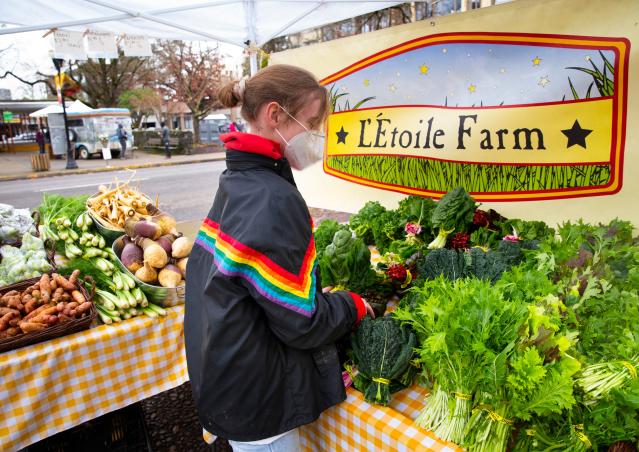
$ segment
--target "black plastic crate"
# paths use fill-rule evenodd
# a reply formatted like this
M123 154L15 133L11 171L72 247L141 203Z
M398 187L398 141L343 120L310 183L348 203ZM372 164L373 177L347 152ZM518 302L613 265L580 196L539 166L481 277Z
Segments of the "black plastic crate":
M87 451L96 452L108 451L112 452L136 452L151 451L148 434L140 404L136 403L122 409L107 414L45 439L26 448L23 452L83 452Z

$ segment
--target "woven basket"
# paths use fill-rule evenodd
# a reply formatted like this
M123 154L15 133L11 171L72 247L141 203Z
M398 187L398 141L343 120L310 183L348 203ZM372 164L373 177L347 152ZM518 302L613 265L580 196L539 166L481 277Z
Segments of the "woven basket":
M75 319L48 327L42 331L34 333L22 334L17 336L0 339L0 353L71 334L88 328L97 315L97 311L93 303L86 316L79 319ZM0 296L12 290L23 291L40 280L40 278L33 278L24 281L0 288ZM85 299L92 302L95 289L95 284L92 278L86 276L85 281L90 282L93 287L90 294L85 288L82 280L78 280L79 291L84 295Z

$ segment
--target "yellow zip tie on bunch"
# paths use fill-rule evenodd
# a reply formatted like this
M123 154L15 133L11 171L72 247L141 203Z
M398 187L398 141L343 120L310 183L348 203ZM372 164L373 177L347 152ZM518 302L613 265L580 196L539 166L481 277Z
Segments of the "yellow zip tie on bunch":
M472 400L472 395L468 394L461 393L457 392L452 392L451 394L457 398L459 399L466 400Z
M491 419L497 422L507 425L513 425L514 421L510 419L508 419L495 412L491 410L487 410Z
M526 429L525 431L528 436L533 436L533 438L536 434L536 431L533 429Z
M378 377L376 377L372 379L373 382L382 384L386 385L390 385L390 380L384 378Z
M405 288L411 283L412 279L412 275L410 271L410 270L407 269L407 274L406 279L402 285L399 287L404 288Z
M354 381L353 367L354 366L348 363L345 363L344 366L345 369L351 379L352 380Z
M637 371L634 365L631 363L627 361L621 361L621 364L628 369L629 372L633 380L637 378Z
M472 414L475 414L477 411L482 410L487 412L491 420L507 425L513 425L514 421L506 418L502 416L494 411L487 405L480 405L472 410ZM535 431L531 429L533 432Z
M584 428L584 424L578 424L573 426L575 430L575 433L579 440L582 441L587 448L591 448L592 444L588 437L585 433L583 433Z

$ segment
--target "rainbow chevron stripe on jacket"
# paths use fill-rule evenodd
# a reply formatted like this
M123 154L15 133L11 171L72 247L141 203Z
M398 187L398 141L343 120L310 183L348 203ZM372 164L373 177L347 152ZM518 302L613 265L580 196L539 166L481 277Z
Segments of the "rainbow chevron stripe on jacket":
M213 255L215 265L224 275L241 277L250 282L261 295L278 304L308 317L312 315L316 307L315 300L316 282L315 271L317 263L315 244L312 234L300 271L298 275L293 274L278 265L264 255L238 241L220 230L219 224L207 218L200 229L195 242Z

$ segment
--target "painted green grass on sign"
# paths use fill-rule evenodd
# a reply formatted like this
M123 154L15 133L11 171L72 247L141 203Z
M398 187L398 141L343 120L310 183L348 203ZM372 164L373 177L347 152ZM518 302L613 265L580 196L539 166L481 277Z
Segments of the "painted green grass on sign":
M491 192L545 190L586 187L605 185L610 179L610 165L540 166L518 166L479 164L464 164L416 158L385 156L337 156L327 158L328 167L344 173L372 181L397 185L413 188L438 191L448 191L460 186L471 192Z

